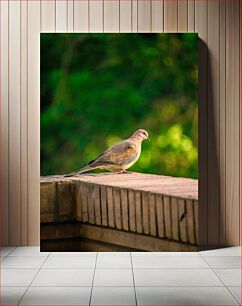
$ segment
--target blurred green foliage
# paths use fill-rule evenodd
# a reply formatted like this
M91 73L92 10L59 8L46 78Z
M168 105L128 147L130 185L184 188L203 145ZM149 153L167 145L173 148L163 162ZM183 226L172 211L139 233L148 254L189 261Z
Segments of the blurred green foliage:
M130 170L143 172L186 177L197 178L198 174L198 99L197 95L198 87L198 41L197 34L41 34L41 175L68 173L78 169L97 156L114 143L129 136L140 127L149 131L150 140L143 143L142 153L140 159Z

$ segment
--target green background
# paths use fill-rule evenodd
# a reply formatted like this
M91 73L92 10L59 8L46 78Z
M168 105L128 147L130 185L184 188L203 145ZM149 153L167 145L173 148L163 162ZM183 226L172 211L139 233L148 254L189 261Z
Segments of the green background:
M122 139L128 138L138 128L147 129L151 141L143 141L141 158L130 170L148 173L197 178L198 174L198 41L197 34L188 34L41 34L41 175L61 174L70 172L78 169L97 156L114 143Z

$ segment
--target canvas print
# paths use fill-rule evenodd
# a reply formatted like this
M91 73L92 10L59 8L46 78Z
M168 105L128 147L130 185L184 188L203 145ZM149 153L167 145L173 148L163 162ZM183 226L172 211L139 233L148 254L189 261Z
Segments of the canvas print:
M66 34L42 33L40 37L41 45L41 168L40 191L40 224L41 232L40 243L42 251L197 251L198 237L198 45L198 36L194 33L170 34L159 33L145 34L126 34L80 33Z

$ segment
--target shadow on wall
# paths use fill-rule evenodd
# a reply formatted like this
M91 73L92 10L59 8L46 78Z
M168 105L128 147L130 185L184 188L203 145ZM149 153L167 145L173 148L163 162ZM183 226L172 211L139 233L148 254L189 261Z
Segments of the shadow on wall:
M206 44L199 37L199 62L198 66L199 76L199 246L203 249L207 247L214 247L223 246L224 242L220 240L220 233L225 231L225 224L220 218L220 206L221 206L219 190L220 183L219 162L219 135L215 135L219 133L219 119L215 117L219 115L219 110L215 102L215 95L217 95L217 84L213 84L212 71L211 63L215 63L216 59L212 60L212 56Z

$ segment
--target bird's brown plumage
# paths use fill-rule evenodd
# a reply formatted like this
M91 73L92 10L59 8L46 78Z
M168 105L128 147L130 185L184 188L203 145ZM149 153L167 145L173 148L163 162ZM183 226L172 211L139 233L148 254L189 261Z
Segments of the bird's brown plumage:
M111 171L118 171L123 172L134 164L138 159L140 155L141 151L141 144L143 140L148 138L148 133L144 130L140 129L134 133L131 137L119 143L112 146L107 150L100 155L94 160L90 161L86 167L82 168L76 172L69 174L65 176L70 176L88 171L96 168L103 169Z

